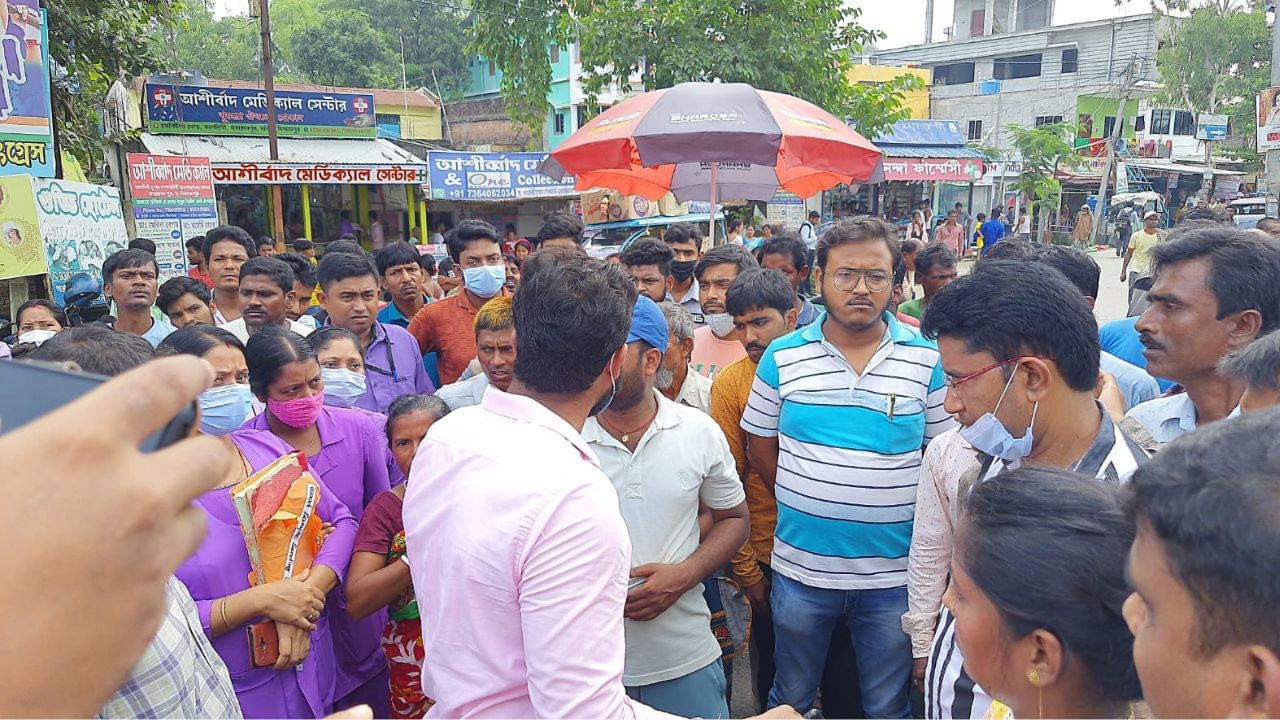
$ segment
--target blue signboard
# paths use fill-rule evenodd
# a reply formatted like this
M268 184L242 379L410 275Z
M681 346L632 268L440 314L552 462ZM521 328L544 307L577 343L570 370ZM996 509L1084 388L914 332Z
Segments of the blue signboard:
M46 13L40 9L38 0L9 0L0 34L0 175L27 175L49 179L55 175L55 161L51 120L50 67Z
M572 175L558 181L540 174L537 169L547 155L543 153L476 153L431 151L428 155L430 198L436 200L473 201L514 200L576 196L575 179Z
M184 134L240 136L266 136L268 115L265 90L259 89L178 86L148 84L145 89L149 132L155 134ZM373 94L302 92L279 90L275 94L277 132L281 137L356 138L373 138L377 136Z
M945 120L901 120L893 124L892 128L876 137L873 142L878 145L920 145L943 146L950 145L963 146L967 141L957 122ZM892 150L886 149L886 154L892 154Z

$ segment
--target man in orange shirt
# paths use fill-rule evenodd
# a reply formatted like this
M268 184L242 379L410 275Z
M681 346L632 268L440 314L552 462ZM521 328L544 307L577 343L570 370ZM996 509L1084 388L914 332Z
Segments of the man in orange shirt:
M441 384L449 384L457 381L477 353L474 326L475 313L492 297L509 295L503 287L506 280L506 269L496 228L484 221L463 220L446 240L451 261L462 271L463 285L460 292L443 300L425 305L414 316L407 329L417 340L423 355L436 352Z
M753 630L750 641L756 696L762 704L773 684L772 622L769 615L770 563L777 513L776 501L756 470L750 467L746 452L748 434L739 426L755 376L758 361L773 340L796 329L798 311L794 305L795 291L780 270L749 269L737 276L727 292L726 306L747 355L719 372L712 386L710 413L725 435L746 491L750 525L750 538L732 559L733 576L743 588L753 608Z

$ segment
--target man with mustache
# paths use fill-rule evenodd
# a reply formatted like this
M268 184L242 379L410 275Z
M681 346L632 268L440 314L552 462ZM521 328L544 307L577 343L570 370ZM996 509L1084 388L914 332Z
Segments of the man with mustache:
M475 331L478 361L482 371L469 378L440 388L436 393L452 410L480 404L486 389L491 386L506 392L511 384L516 356L516 337L511 299L507 297L498 297L488 302L477 312L475 320Z
M730 285L741 272L760 267L755 259L738 245L725 245L716 247L704 254L695 267L700 306L704 315L705 326L695 331L691 365L697 372L714 380L718 371L741 358L745 353L736 335L732 316L726 311L725 300Z
M1280 242L1226 225L1200 224L1175 233L1169 239L1150 250L1156 280L1147 298L1152 303L1137 322L1149 374L1178 382L1186 392L1145 402L1132 409L1128 416L1142 422L1157 443L1166 443L1207 423L1235 413L1245 389L1243 381L1221 374L1217 366L1221 358L1280 326Z
M690 364L694 346L695 324L689 312L673 302L663 302L658 305L665 318L669 329L669 338L662 365L655 379L655 385L669 400L709 413L712 380L696 372Z
M378 322L398 325L406 330L412 319L427 302L421 288L425 272L420 263L420 254L415 247L405 242L397 241L386 245L375 253L374 258L383 287L391 296L391 301L378 312Z
M630 697L658 710L686 717L728 717L720 644L711 629L711 615L700 583L726 564L748 536L749 525L744 493L729 448L715 423L704 412L672 402L655 390L654 383L669 335L663 314L647 295L637 297L626 346L627 354L612 402L600 415L587 419L582 434L613 484L632 547L630 579L624 608L625 660L622 681ZM700 538L698 515L702 504L710 510L711 524L704 537Z
M240 268L238 289L241 317L225 324L223 328L244 342L263 328L272 325L282 326L302 336L308 335L313 331L311 327L287 318L287 311L291 298L296 300L293 271L288 264L278 259L260 256L251 258Z
M943 406L946 385L937 347L888 313L896 275L906 271L895 229L874 217L842 221L822 235L817 247L815 277L827 310L815 323L771 343L762 355L741 425L748 434L747 458L778 500L778 519L771 562L774 572L771 594L777 671L769 705L790 704L805 712L813 705L836 618L847 617L856 656L864 709L869 717L906 718L911 713L906 689L911 670L911 645L899 622L907 607L907 562L922 446L955 423Z

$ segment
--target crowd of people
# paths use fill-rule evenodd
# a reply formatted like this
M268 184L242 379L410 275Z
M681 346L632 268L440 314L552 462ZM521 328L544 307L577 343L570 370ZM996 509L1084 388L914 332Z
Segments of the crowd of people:
M708 248L690 224L629 244L613 264L586 256L578 219L554 212L532 242L503 237L491 224L465 219L447 234L447 270L405 242L386 242L371 255L351 240L266 256L244 230L225 225L188 244L197 271L159 284L155 255L134 247L107 258L101 284L113 314L79 326L55 303L35 299L18 308L13 356L118 379L0 440L0 452L24 459L7 474L0 510L10 552L0 597L11 640L0 647L0 715L315 718L368 706L376 717L729 717L733 660L748 651L755 711L786 718L818 708L828 717L1280 717L1279 543L1280 459L1270 439L1280 424L1280 240L1211 220L1190 220L1140 246L1148 265L1128 264L1132 317L1097 328L1100 265L1080 249L998 237L963 275L964 238L953 231L899 240L894 227L871 217L839 221L809 245L795 233ZM324 541L309 571L257 585L229 490L287 453L302 451L320 486ZM148 455L136 445L193 400L199 408L198 436ZM248 628L273 623L280 657L267 668L254 663ZM78 659L75 683L66 681L67 658Z

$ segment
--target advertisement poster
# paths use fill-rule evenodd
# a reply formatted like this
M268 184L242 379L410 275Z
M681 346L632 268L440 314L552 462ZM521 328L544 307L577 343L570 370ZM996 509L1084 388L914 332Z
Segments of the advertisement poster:
M146 89L148 132L155 134L184 134L242 136L266 136L268 115L265 91L260 89L179 86L147 84ZM377 138L373 94L305 92L278 90L275 94L278 134L282 137L345 138Z
M1280 148L1280 87L1271 87L1261 91L1257 99L1256 107L1257 149L1260 153Z
M46 274L47 268L34 203L30 178L23 176L0 177L0 280L25 276Z
M8 0L0 5L0 17L5 30L0 38L0 175L28 175L38 177L52 177L55 173L51 112L49 63L45 17L38 0Z
M160 283L172 277L187 275L188 267L185 244L187 238L203 234L219 225L213 182L213 174L208 158L166 156L130 153L128 159L130 192L136 235L156 242Z
M784 230L796 230L807 220L805 201L801 198L789 192L780 191L768 202L766 218L767 223L781 226Z
M103 260L113 253L126 248L129 239L121 207L119 191L112 187L57 180L33 180L36 215L44 245L52 287L53 301L63 305L63 291L70 276L79 272L88 273L101 280Z
M472 201L567 197L577 197L574 187L576 180L572 175L558 181L541 174L536 170L546 157L546 153L490 153L436 152L428 152L430 198L436 200Z

